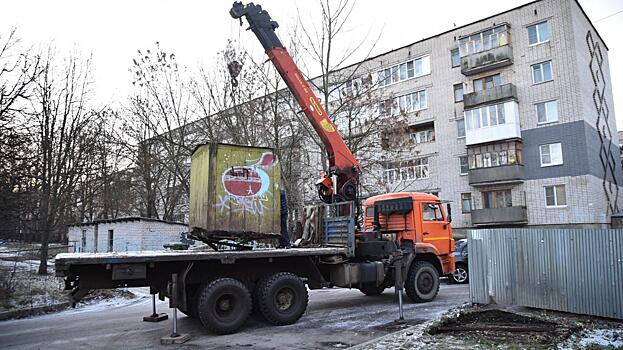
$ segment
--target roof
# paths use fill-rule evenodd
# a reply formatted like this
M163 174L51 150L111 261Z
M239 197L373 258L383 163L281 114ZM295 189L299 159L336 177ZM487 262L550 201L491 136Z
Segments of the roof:
M519 6L489 16L463 25L416 41L400 47L379 54L372 57L369 57L362 61L360 61L339 69L340 70L349 68L360 64L364 61L369 61L399 50L404 49L416 44L435 38L472 25L492 18L501 15L502 15L534 4L545 0L535 0ZM607 51L609 50L605 42L582 7L578 0L573 0L578 6L582 13L588 21L595 31L595 32L604 45ZM311 80L319 78L320 76L310 79Z
M141 221L156 222L176 225L180 225L187 226L187 224L182 222L168 221L155 218L137 217L121 217L123 218L106 219L102 219L96 220L89 222L75 223L67 225L70 227L76 226L80 227L83 226L87 226L106 223L117 223L124 222Z
M439 198L434 195L426 193L414 192L397 192L395 193L390 193L373 196L366 199L365 204L366 206L370 205L375 202L380 200L410 197L415 201L424 201L439 202Z

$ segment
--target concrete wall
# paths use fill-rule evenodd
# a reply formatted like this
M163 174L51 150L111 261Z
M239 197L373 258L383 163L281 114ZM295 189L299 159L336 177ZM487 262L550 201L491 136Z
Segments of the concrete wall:
M119 252L130 251L159 250L164 250L163 245L169 243L186 241L186 236L188 229L187 225L152 221L139 221L127 221L70 226L68 230L68 237L70 245L75 245L75 252L109 252L108 231L113 230L113 251ZM83 230L86 235L86 245L83 247L82 234ZM194 244L200 244L199 241Z

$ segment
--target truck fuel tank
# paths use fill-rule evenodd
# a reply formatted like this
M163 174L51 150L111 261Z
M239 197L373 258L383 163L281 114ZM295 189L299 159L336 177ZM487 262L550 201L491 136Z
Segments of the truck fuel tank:
M383 263L378 261L372 262L350 263L345 263L332 266L330 272L330 281L334 286L350 288L357 287L362 284L379 284L383 282L385 276Z

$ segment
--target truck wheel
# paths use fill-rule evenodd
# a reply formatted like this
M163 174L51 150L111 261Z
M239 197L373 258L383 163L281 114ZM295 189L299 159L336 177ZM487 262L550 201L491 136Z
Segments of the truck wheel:
M272 275L260 282L257 294L259 299L257 301L261 313L268 322L274 325L287 325L295 323L301 317L305 311L308 303L308 293L304 283L299 277L294 274L285 272L281 272Z
M367 285L362 285L359 289L362 293L368 296L376 296L381 295L386 288L387 287L383 284L377 286L374 284L365 284Z
M439 290L440 281L438 271L430 262L424 261L416 261L414 263L409 271L405 284L405 290L408 297L413 301L417 303L432 301L436 296Z
M227 334L232 333L239 329L246 321L251 311L251 297L247 288L240 281L230 278L220 278L203 285L198 292L197 307L197 315L204 326L209 330L219 334Z

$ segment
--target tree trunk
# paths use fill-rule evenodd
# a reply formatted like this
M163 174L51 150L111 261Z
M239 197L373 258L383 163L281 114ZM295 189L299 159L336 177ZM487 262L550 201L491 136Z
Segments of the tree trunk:
M40 252L40 262L38 270L38 275L47 275L48 246L50 233L51 228L49 224L49 204L49 199L44 197L41 202L40 213L41 217L40 218L39 229L41 237L40 238L41 243ZM44 193L45 196L45 190Z
M49 235L50 233L48 228L45 228L42 232L42 238L40 252L40 262L38 270L38 275L47 275L48 273L47 268L47 264L49 248Z

